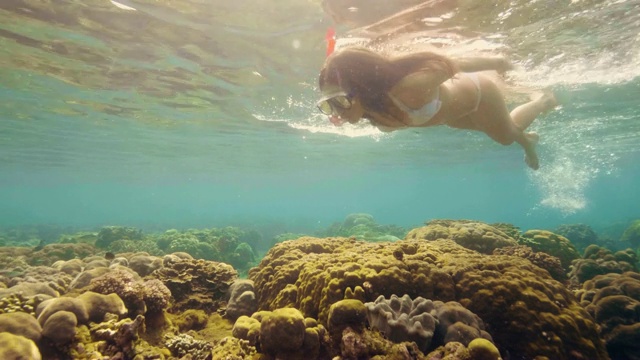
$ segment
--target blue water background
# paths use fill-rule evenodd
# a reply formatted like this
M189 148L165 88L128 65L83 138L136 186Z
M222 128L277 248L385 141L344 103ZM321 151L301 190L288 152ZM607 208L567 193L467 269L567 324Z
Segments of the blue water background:
M563 104L559 110L541 118L532 126L540 135L541 170L534 172L524 166L522 150L516 146L504 147L493 143L483 134L440 128L405 130L388 135L376 133L365 126L338 131L317 114L313 105L318 95L314 85L323 54L322 23L307 51L313 58L295 57L273 82L245 88L220 82L231 92L210 105L190 91L152 98L136 89L84 87L71 83L61 75L44 74L35 70L4 67L0 72L0 110L0 227L27 224L54 224L87 228L105 225L130 225L152 230L233 225L276 227L284 231L312 231L343 220L348 213L361 212L372 214L379 224L394 224L410 228L436 218L465 219L512 223L524 229L551 229L563 223L586 223L598 229L640 218L640 148L640 79L637 71L624 71L638 62L637 56L606 65L607 54L586 59L583 68L570 72L575 63L552 60L531 66L523 55L519 64L534 71L519 70L522 78L545 75L543 81L530 81L529 86L552 87ZM182 69L195 65L175 55L167 55L161 60L162 67ZM27 47L13 46L0 52L4 63ZM64 39L80 43L92 41L69 30ZM259 67L261 76L275 78L277 67ZM596 67L593 79L561 77L570 74L590 77L592 73L577 73ZM254 59L248 47L235 52L245 51L247 65ZM93 41L95 48L109 47L105 43ZM2 43L15 45L11 38ZM193 81L217 81L205 78Z

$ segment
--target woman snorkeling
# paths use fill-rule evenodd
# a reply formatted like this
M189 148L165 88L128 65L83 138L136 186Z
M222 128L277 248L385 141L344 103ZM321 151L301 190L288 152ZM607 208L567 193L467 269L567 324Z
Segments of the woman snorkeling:
M445 125L454 128L482 131L499 144L509 145L516 141L525 150L525 162L531 169L538 169L539 163L535 148L539 136L535 132L524 132L539 114L551 110L558 105L553 94L546 94L509 112L502 93L498 87L490 78L479 72L485 70L508 71L512 66L503 58L477 58L454 60L431 52L423 52L393 57L388 57L363 48L345 48L328 56L320 73L319 86L324 96L317 104L321 112L327 115L333 124L339 126L345 122L356 123L363 118L382 131L386 132L408 127L422 127Z

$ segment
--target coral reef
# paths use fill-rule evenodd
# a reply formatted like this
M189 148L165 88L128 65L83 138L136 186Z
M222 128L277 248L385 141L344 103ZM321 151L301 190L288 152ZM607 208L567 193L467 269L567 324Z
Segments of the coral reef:
M9 287L18 286L9 291L11 292L22 291L17 289L30 286L39 286L37 285L27 285L30 284L44 284L58 294L65 293L67 290L74 276L51 267L41 266L29 266L19 271L15 271L11 274L11 278L6 283ZM31 293L31 291L27 291L22 293L25 294ZM50 292L45 292L48 294L54 296L54 294ZM1 290L0 292L0 297L3 296ZM45 289L41 291L48 291Z
M480 338L492 341L492 337L485 329L484 323L480 317L464 307L460 303L453 301L446 302L434 301L434 315L438 322L434 336L434 342L444 344L451 342L459 342L466 346L469 345L472 340Z
M172 240L168 247L168 252L185 252L193 256L194 258L208 260L216 260L220 258L220 254L214 247L212 244L205 242L201 242L196 236L189 234L179 234Z
M482 338L477 338L468 343L468 348L469 354L472 360L501 360L501 356L498 350L493 343L486 339Z
M405 236L407 231L405 229L391 225L380 225L376 223L372 215L364 213L354 213L348 215L342 223L334 223L329 228L324 231L320 232L320 236L330 237L335 236L352 237L370 242L389 241L397 241L401 239Z
M35 316L35 309L41 302L50 298L52 296L40 294L30 296L26 296L21 292L9 294L0 298L0 314L19 312L23 312Z
M222 306L223 300L230 286L237 278L237 271L228 264L204 260L184 259L177 258L165 262L163 267L153 272L148 276L160 280L170 291L175 302L168 310L174 312L184 311L188 309L205 309L210 312L215 311Z
M236 360L255 359L256 353L257 353L255 347L251 346L248 341L229 336L214 342L214 348L211 360Z
M154 279L143 281L129 271L119 270L114 270L93 279L87 288L87 290L96 292L102 294L116 294L123 300L131 315L134 314L145 314L147 311L152 312L160 312L168 306L171 298L171 292L161 281Z
M40 324L35 317L29 314L21 312L17 312L11 313L0 314L0 332L7 332L24 337L37 343L40 339L42 334L42 329Z
M160 269L163 265L163 261L160 257L151 256L145 253L136 253L127 260L125 259L127 263L127 267L133 270L140 276L146 276L155 270ZM115 261L118 259L114 259L114 263Z
M477 338L470 342L467 348L463 343L455 342L449 342L426 355L425 359L432 360L503 360L498 350L492 342L482 338Z
M639 271L636 265L638 260L637 255L632 249L618 251L614 253L610 250L596 245L591 245L586 248L582 259L574 260L569 274L572 285L578 287L584 282L593 278L598 275L602 275L612 273L620 274L625 272L634 271Z
M0 359L33 360L41 360L42 357L38 348L33 341L18 335L5 332L0 332Z
M143 234L141 230L132 227L112 226L104 226L98 233L96 239L95 246L101 248L108 248L111 243L118 240L143 240Z
M620 240L626 246L635 248L640 247L640 220L635 220L626 228L621 237Z
M90 321L101 322L108 313L116 315L120 317L128 313L128 311L122 300L118 295L113 293L105 295L89 291L86 291L78 296L76 299L80 300L83 304L87 311Z
M512 224L506 223L491 223L489 225L500 230L506 234L508 236L517 241L518 241L521 235L521 232L520 228Z
M560 260L556 257L543 252L534 252L529 246L519 245L495 249L493 253L495 255L504 255L517 256L528 260L537 266L548 271L551 276L556 280L563 282L567 281L567 275Z
M63 311L57 311L47 318L42 327L42 336L52 341L57 344L66 344L74 340L76 333L76 327L78 323L77 317L73 312Z
M7 227L0 227L0 246L12 247L14 246L29 247L40 246L46 244L55 242L59 238L66 233L70 233L76 231L71 227L65 227L52 224L36 224L32 225L22 225Z
M66 297L55 298L46 300L39 305L36 311L38 321L43 328L43 333L46 328L46 333L53 336L52 340L57 342L64 341L69 341L74 337L69 333L73 332L76 324L87 324L91 321L99 323L102 322L107 314L113 314L117 316L121 316L126 315L127 311L122 300L115 294L104 295L92 292L85 292L76 298ZM66 336L56 333L56 327L64 327ZM63 313L61 316L57 313ZM71 326L72 322L75 326Z
M637 358L640 328L640 276L637 272L637 254L631 249L615 252L595 245L587 246L582 259L568 239L559 234L535 229L522 233L514 225L463 220L434 220L398 239L405 230L377 225L369 214L353 214L327 231L350 237L328 238L301 237L275 245L249 274L249 280L237 278L255 262L253 247L260 243L261 234L236 228L171 230L159 235L143 235L139 229L106 226L101 232L58 235L59 243L45 245L37 231L27 229L3 238L10 243L17 237L36 244L35 248L0 248L0 356L57 359L251 359L439 359L500 360L500 350L507 359L543 358L565 360ZM592 236L587 226L560 226L557 231L572 238ZM571 283L565 283L567 263L571 264Z
M577 292L578 297L583 305L600 326L601 334L606 342L607 350L613 359L638 359L640 352L640 275L636 272L626 272L622 274L613 274L599 275L585 282L582 289Z
M449 239L466 248L486 254L490 254L497 248L517 245L516 241L498 228L481 222L465 220L433 220L428 222L426 226L414 229L409 232L406 237L407 240L428 240Z
M187 334L178 334L178 335L170 337L165 343L168 349L171 351L172 355L178 358L183 358L185 355L190 354L192 360L206 360L212 357L213 344L209 342L195 339L191 336Z
M89 322L89 314L85 303L79 299L70 297L61 297L59 298L54 298L44 301L37 307L36 312L37 318L41 326L44 325L50 316L59 311L65 311L75 314L78 323L85 324Z
M191 330L199 330L205 328L208 322L208 318L206 313L202 310L193 309L189 309L177 315L173 320L173 324L178 327L180 332L185 332Z
M96 249L91 245L83 243L78 243L76 244L50 244L43 247L42 249L32 252L27 258L29 265L40 265L49 266L59 260L70 260L76 258L84 258L96 253Z
M554 232L555 233L562 236L566 238L580 251L582 251L588 247L589 245L598 244L598 236L594 230L589 226L585 224L562 224L555 229Z
M254 290L254 286L253 281L245 279L238 279L233 282L228 291L229 297L225 311L225 317L233 321L242 315L249 316L257 310L258 305Z
M560 283L552 279L548 273L528 261L517 257L483 255L446 240L431 241L409 240L393 243L370 243L343 238L320 239L307 237L278 244L269 251L258 267L251 270L249 276L254 281L260 309L269 310L285 307L299 308L305 317L317 318L320 324L327 324L330 305L346 298L371 301L381 295L406 294L412 298L421 297L445 302L456 301L480 317L490 330L497 347L515 356L526 358L545 356L555 359L607 358L604 345L589 314L576 302L574 296ZM403 253L401 261L393 254L399 250Z
M57 291L52 288L46 283L20 283L9 288L4 289L0 289L0 298L16 295L26 297L30 297L38 295L44 295L52 297L56 297L60 295Z
M400 298L394 294L387 301L382 294L375 302L370 302L366 303L367 315L368 321L371 327L379 330L389 339L394 342L412 341L416 343L421 351L425 352L431 345L438 321L431 313L435 308L434 302L418 297L412 300L407 294Z
M308 234L296 233L283 233L275 236L273 238L270 244L271 246L269 247L273 247L276 244L282 242L290 240L294 240L297 239L301 237L308 236Z
M156 242L159 248L166 252L182 252L190 254L193 258L224 262L233 265L238 271L246 270L255 263L255 256L251 245L241 241L244 239L255 242L257 234L251 231L246 232L238 228L232 227L226 227L220 229L216 228L197 230L193 229L182 232L174 229L168 230L164 233L156 238Z
M239 269L246 269L255 262L255 256L252 247L247 243L239 243L236 247L232 253L228 254L226 259L234 268Z
M491 340L491 336L485 331L484 324L480 318L456 302L452 301L445 303L441 301L433 301L418 297L412 300L407 294L401 297L393 295L387 301L382 295L374 302L365 304L367 308L367 316L370 326L379 330L388 338L395 342L413 341L417 344L421 351L425 352L432 348L451 342L459 342L466 346L474 339L481 338Z
M139 332L144 325L144 318L141 314L134 319L125 319L118 321L116 317L103 322L92 325L90 331L92 338L96 343L96 350L103 356L108 356L111 358L119 358L130 359L134 358L137 352L135 348L135 343L139 336Z
M150 255L159 256L164 255L164 253L158 246L154 239L148 238L150 239L134 240L123 239L121 240L116 240L111 243L105 248L111 252L120 254L121 253L138 253L142 252L146 253Z
M97 237L98 233L94 232L86 232L80 231L82 232L78 232L71 234L64 234L60 235L57 242L60 243L78 243L95 244Z
M520 237L519 244L531 247L536 252L543 252L559 258L565 271L568 272L572 261L581 257L574 245L566 238L560 235L555 234L549 231L543 230L528 230Z
M236 321L232 331L234 337L248 341L250 345L254 346L262 352L276 358L287 359L314 359L318 357L325 332L324 327L311 318L304 318L299 310L292 308L283 308L272 311L263 311L255 313L250 317L242 316Z

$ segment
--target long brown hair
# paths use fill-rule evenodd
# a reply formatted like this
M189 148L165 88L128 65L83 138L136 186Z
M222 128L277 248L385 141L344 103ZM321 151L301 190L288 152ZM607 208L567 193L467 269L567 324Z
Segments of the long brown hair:
M419 71L428 71L441 72L451 78L457 71L455 65L451 60L443 56L429 52L422 52L394 57L387 57L364 48L347 48L335 52L327 58L319 75L319 86L321 90L327 86L333 86L338 87L352 96L357 96L365 109L365 118L371 119L371 112L383 114L398 118L400 111L388 96L388 92L396 83L409 74Z

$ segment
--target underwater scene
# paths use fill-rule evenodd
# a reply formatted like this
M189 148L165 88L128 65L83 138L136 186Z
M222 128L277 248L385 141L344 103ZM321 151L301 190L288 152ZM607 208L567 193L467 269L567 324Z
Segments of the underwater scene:
M85 0L0 0L0 360L130 359L235 360L638 360L640 351L640 0Z

